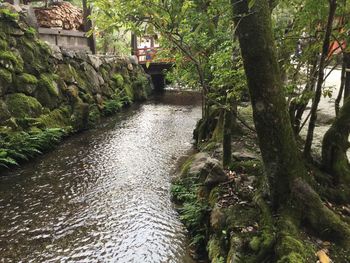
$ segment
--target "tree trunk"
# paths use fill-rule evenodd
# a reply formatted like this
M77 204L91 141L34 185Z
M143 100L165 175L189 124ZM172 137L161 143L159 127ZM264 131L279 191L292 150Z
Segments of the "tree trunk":
M224 168L228 166L231 162L232 154L231 144L232 136L232 130L236 127L236 123L237 105L236 101L231 99L227 98L226 103L229 107L228 109L225 109L224 117L223 138L223 166Z
M340 218L322 204L322 200L306 181L308 174L298 149L290 120L285 97L282 87L282 81L276 55L271 25L271 16L268 0L256 0L253 9L248 9L248 0L232 0L239 41L253 109L253 116L263 160L265 170L267 174L272 195L273 211L279 216L275 216L282 225L278 225L278 241L275 246L277 251L287 243L291 236L297 236L292 229L291 224L297 228L302 220L309 222L311 227L322 235L332 238L337 238L339 243L343 241L345 246L349 240L350 228L346 223L342 222ZM302 252L287 251L288 255L281 255L277 252L277 257L289 257Z
M282 203L286 203L291 191L291 182L298 177L304 177L306 174L306 169L302 163L301 159L291 125L284 93L282 88L282 82L272 34L270 12L268 1L264 0L256 1L253 12L248 15L243 15L249 13L247 1L234 0L233 4L236 17L237 31L239 40L252 103L255 126L257 131L261 151L266 171L269 177L270 186L273 193L273 203L276 208Z
M289 108L291 119L292 126L294 131L295 135L298 135L300 133L302 121L302 117L307 107L309 100L305 98L307 97L309 93L313 91L316 83L317 77L317 66L318 68L317 61L317 57L313 62L310 77L303 91L301 101L295 102L297 101L292 101ZM317 56L317 54L314 55Z
M331 127L326 133L323 139L322 152L322 159L323 165L325 170L333 176L334 182L337 185L342 184L348 187L350 186L350 166L349 161L347 157L347 150L349 149L350 145L348 140L350 132L350 97L348 97L345 102L338 115Z
M346 73L345 76L344 95L344 99L350 97L350 53L344 53L345 67L346 67L345 70Z
M330 44L330 40L335 13L337 6L337 0L329 0L329 9L328 20L326 28L326 32L324 38L322 50L321 57L318 70L318 80L316 88L315 96L312 104L309 125L304 150L304 156L309 159L311 159L311 148L313 140L314 131L317 119L317 113L318 105L320 101L322 93L322 86L324 82L324 72L326 57L327 59Z
M343 53L342 69L341 74L341 81L339 89L338 95L335 101L335 112L336 116L338 116L340 108L340 104L343 97L345 83L346 75L346 62L345 53Z

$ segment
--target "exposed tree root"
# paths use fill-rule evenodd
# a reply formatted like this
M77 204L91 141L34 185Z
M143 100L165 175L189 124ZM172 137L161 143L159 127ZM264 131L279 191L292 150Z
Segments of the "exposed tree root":
M325 237L336 242L339 242L343 245L350 245L350 226L341 220L341 218L328 208L323 203L319 195L305 182L302 179L298 178L293 183L292 195L296 203L300 205L299 209L301 209L302 213L302 219L309 223L313 230L317 231L321 237Z

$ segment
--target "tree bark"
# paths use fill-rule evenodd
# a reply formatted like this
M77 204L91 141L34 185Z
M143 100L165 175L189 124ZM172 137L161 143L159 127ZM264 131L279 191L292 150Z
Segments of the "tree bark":
M229 108L225 109L224 116L223 138L223 166L224 168L228 166L231 162L232 156L232 146L231 148L232 132L233 130L236 126L237 104L236 100L227 98L226 103Z
M307 173L301 159L291 125L284 93L282 87L282 82L279 67L277 60L272 32L270 11L268 1L261 0L256 2L250 15L247 1L234 0L233 5L237 27L237 32L239 40L252 103L255 126L257 131L262 156L272 192L274 207L278 207L279 204L286 203L291 191L291 182L298 177L304 177Z
M337 6L337 0L329 0L329 11L327 24L326 28L326 32L324 38L321 56L318 72L318 80L316 88L315 96L313 101L311 109L311 113L308 130L305 144L304 149L304 156L309 159L311 159L311 148L313 140L314 131L317 119L317 113L318 105L320 101L322 93L322 86L324 82L324 71L326 59L327 58L330 44L330 40L335 13Z
M345 52L343 55L342 67L341 76L341 81L339 89L338 95L335 101L335 112L336 116L338 116L340 108L340 104L343 97L344 91L345 82L346 76L346 65Z
M334 182L337 185L342 184L350 188L350 166L349 161L347 157L347 150L349 149L350 145L348 140L350 132L350 96L345 101L343 106L340 111L336 119L333 123L331 127L326 133L323 139L322 152L322 158L323 166L326 171L333 176Z
M308 173L298 149L289 116L278 63L276 55L272 31L270 10L268 0L256 0L253 9L248 9L248 0L232 0L238 37L239 41L252 104L254 121L257 133L265 170L267 174L272 195L272 211L277 214L277 219L285 225L278 228L278 241L275 246L277 250L289 239L288 235L295 235L291 229L289 217L294 218L292 223L297 228L302 220L309 222L311 227L322 235L332 238L336 238L338 242L343 242L346 246L350 240L350 227L330 210L324 206L322 200L307 182ZM293 255L293 251L289 251L288 255Z

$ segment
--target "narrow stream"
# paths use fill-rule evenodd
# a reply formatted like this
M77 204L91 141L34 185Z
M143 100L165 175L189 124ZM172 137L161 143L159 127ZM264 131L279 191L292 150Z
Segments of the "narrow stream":
M57 149L14 171L9 172L0 177L0 262L151 262L188 262L186 232L171 203L169 190L170 186L171 172L178 158L191 148L192 132L196 122L200 117L199 96L169 92L145 104L138 106L105 121L95 129L74 136L66 140Z

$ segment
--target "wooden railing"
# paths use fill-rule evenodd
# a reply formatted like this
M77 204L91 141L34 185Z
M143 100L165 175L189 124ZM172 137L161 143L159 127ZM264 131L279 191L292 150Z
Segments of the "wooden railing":
M137 57L140 64L151 63L173 63L174 61L174 59L168 58L159 58L157 57L157 53L162 50L160 47L151 47L147 48L139 48L134 51L134 53Z

